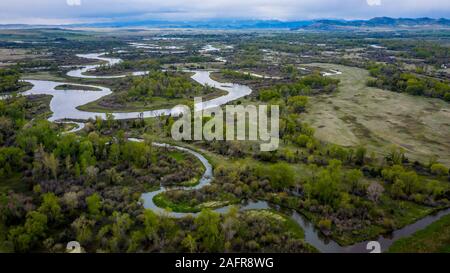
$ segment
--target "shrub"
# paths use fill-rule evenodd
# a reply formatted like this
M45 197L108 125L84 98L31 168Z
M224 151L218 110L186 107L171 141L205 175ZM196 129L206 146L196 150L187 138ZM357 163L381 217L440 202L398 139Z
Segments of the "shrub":
M332 223L330 219L328 219L324 218L319 221L318 225L320 229L328 231L331 230Z
M430 169L431 173L432 173L439 176L444 176L448 174L449 172L448 168L444 166L445 165L438 163L436 163L432 165Z

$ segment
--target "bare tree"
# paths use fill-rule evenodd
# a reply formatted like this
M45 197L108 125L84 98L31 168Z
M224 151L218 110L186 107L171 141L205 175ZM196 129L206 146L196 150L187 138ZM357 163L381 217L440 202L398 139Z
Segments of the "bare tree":
M379 200L384 191L384 187L380 184L377 182L372 182L367 189L367 193L369 200L374 201L372 202L378 203Z

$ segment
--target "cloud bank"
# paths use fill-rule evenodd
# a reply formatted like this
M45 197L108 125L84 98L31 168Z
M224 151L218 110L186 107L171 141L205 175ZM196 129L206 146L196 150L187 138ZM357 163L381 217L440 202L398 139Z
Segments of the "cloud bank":
M170 0L163 1L154 0L38 0L0 1L0 23L61 23L106 21L127 18L132 19L161 20L193 20L216 19L263 19L296 20L332 18L353 19L365 19L380 16L403 17L450 17L450 1L434 0L287 0Z

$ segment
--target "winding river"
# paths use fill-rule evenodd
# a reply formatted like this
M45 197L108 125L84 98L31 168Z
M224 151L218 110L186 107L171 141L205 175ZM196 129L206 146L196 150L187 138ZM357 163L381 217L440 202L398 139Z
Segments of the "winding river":
M35 80L25 80L33 85L32 89L23 93L23 95L33 95L44 94L53 96L49 106L53 113L49 120L53 122L68 122L68 120L85 120L99 116L105 120L106 113L89 112L78 110L77 107L97 100L112 93L109 88L95 85L84 85L60 82ZM213 168L206 158L199 153L187 148L161 143L152 143L155 146L178 150L192 154L204 165L205 171L197 185L193 187L166 188L162 187L157 191L142 194L143 207L171 217L178 218L184 217L190 214L194 216L197 214L170 212L157 206L153 201L153 197L168 190L174 189L189 190L198 190L210 184L213 179ZM321 252L334 253L366 253L370 251L366 249L368 242L361 242L347 247L343 247L331 240L324 238L318 230L303 216L296 212L292 212L292 218L305 230L305 241L313 246ZM246 86L229 83L219 83L210 78L210 71L189 71L194 73L192 79L203 85L208 85L227 92L225 95L194 106L199 110L219 106L251 94L252 90ZM387 250L394 241L410 235L446 215L450 214L450 209L446 209L434 215L430 215L387 236L381 236L376 240L380 243L382 252ZM67 76L81 78L101 79L122 78L128 76L146 75L146 71L135 72L127 75L105 76L94 76L84 74L98 68L100 64L88 65L68 72ZM112 113L115 119L132 119L140 117L154 117L164 115L170 115L178 113L179 109L175 108L141 112L119 113ZM102 53L76 55L79 57L101 61L111 65L120 63L122 59L105 57ZM272 207L265 200L255 202L248 202L240 205L240 210L271 209ZM96 88L100 91L72 90L56 90L55 87L66 84L72 86ZM69 121L79 126L71 131L81 130L85 123ZM226 206L215 210L220 213L226 213L230 207ZM143 141L138 139L128 139L132 141ZM332 71L335 76L339 71Z

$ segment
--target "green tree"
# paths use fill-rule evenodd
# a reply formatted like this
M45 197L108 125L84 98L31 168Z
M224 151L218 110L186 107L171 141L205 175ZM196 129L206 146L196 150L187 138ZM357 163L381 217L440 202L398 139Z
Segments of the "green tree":
M59 200L57 196L53 193L47 193L43 195L43 201L41 205L38 210L42 213L46 215L50 221L57 221L61 219L62 217L61 208L59 204Z
M76 236L76 240L82 244L82 245L86 245L90 243L93 237L93 229L95 225L96 221L94 220L88 219L86 216L82 215L74 221L71 225L71 226L75 231Z
M220 216L218 213L214 212L209 209L204 209L206 210L202 210L198 217L194 220L197 227L197 232L196 236L197 240L201 242L202 249L207 252L219 252L222 248L222 244L223 240L221 235L219 226L220 222Z
M24 226L26 234L27 234L33 239L31 240L35 242L38 240L45 237L45 234L48 228L47 224L48 220L47 216L37 211L32 211L27 214L26 219Z
M301 113L305 111L308 101L308 97L304 96L293 96L288 99L288 106L290 106L293 110L293 111L297 113Z
M403 189L404 191L407 195L411 195L420 191L421 187L418 175L414 172L411 171L407 172L401 173L398 179L402 181L404 185Z
M44 154L43 161L44 166L50 171L54 179L57 180L58 170L59 164L59 160L56 158L55 157L53 153L49 155L48 154Z
M158 217L153 211L149 210L145 210L144 213L144 220L143 218L144 226L144 230L146 237L150 240L156 240L157 238L157 233L159 228L159 224Z
M343 177L344 182L349 186L349 191L354 194L365 194L368 186L369 185L362 180L363 175L361 171L356 169L353 169L346 172Z
M19 78L20 80L20 74L17 70L13 69L0 69L0 93L11 92L17 91L19 89L20 85Z
M305 186L305 190L309 198L318 200L321 204L334 206L339 202L339 198L341 194L339 182L340 182L340 168L332 169L334 168L328 168L320 170L317 176L309 180Z
M189 251L189 253L195 253L197 248L197 245L195 240L192 236L191 234L188 234L183 240L181 243L183 247Z
M120 148L119 144L115 143L114 143L110 145L109 155L109 159L113 164L117 164L119 162L120 158Z
M88 212L93 216L98 216L100 215L100 211L102 207L102 200L99 194L95 193L94 194L86 198L87 208L88 206Z
M405 158L404 151L402 148L398 148L394 146L392 147L391 148L389 155L388 153L387 160L389 161L396 165L401 165L403 162Z
M131 227L133 224L133 222L129 215L125 213L122 213L115 211L112 216L113 220L112 228L111 228L113 236L117 238L124 238L127 236L125 236L127 232Z
M285 163L277 163L270 166L263 166L258 168L257 171L258 176L264 177L269 179L271 186L276 189L283 189L293 185L294 183L295 174L291 166Z
M299 135L299 136L294 139L294 143L298 145L299 147L303 147L304 149L307 145L309 141L310 143L311 138L309 136L302 134Z
M355 160L357 164L362 165L363 165L365 161L365 157L367 152L367 149L365 147L361 147L361 146L357 148L355 156Z
M449 174L449 169L442 164L438 163L434 163L430 168L431 173L432 173L438 176L445 176Z

